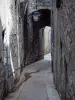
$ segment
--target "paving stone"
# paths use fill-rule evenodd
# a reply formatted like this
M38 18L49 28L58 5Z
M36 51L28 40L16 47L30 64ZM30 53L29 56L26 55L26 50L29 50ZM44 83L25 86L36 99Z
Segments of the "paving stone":
M50 62L47 58L46 60L44 59L42 60L41 60L28 66L24 69L25 73L29 72L30 69L31 71L30 70L31 75L30 73L31 76L27 81L23 83L19 90L15 92L12 96L13 97L9 96L12 94L10 94L6 100L60 100L59 96L56 90L55 91L55 87L53 81L53 75L51 71L51 67ZM33 71L36 70L35 72ZM37 71L38 70L40 71ZM12 98L9 98L10 97Z

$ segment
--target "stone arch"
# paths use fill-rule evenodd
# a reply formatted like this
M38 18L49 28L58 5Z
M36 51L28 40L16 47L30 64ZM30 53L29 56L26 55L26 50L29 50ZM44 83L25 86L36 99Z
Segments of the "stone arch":
M36 59L38 60L44 58L44 36L43 32L44 34L44 29L46 26L50 26L51 28L51 10L47 9L39 9L38 11L40 14L38 22L35 22L32 18L33 22L33 40L34 42L32 43L35 43L34 46L33 46L35 51L33 52L37 51L39 53L35 54L37 55ZM38 45L36 49L35 50L36 43ZM34 11L32 14L33 16Z
M50 26L51 27L51 10L50 9L38 9L37 11L40 13L39 19L37 23L38 23L38 26L35 25L36 24L36 22L33 21L33 29L35 29L35 31L37 30L35 28L39 26L38 30L40 30L42 28L46 26ZM32 15L33 15L34 11L32 12ZM35 26L36 26L36 27Z
M51 19L50 21L51 17L51 10L48 8L45 9L41 8L43 9L38 9L38 11L40 14L38 22L35 22L33 19L33 14L35 10L33 12L32 10L30 14L27 8L27 10L24 16L24 41L27 41L24 43L25 49L25 63L29 64L39 60L40 59L44 58L43 49L42 47L41 49L40 42L41 38L39 40L39 36L40 38L42 35L41 33L41 36L40 35L40 29L46 28L44 27L47 26L51 26Z

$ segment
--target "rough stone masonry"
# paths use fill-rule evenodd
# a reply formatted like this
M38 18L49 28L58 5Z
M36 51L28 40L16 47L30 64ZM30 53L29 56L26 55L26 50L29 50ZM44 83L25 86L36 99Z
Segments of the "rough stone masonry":
M53 18L52 16L53 24L52 24L54 35L54 47L53 52L54 50L53 55L54 55L53 60L53 67L54 77L54 81L56 85L56 87L60 95L61 99L62 100L75 100L75 0L55 0L55 1L53 0Z
M23 38L22 25L21 21L22 21L20 14L20 0L1 0L0 3L0 20L1 18L0 25L0 42L1 40L0 45L0 60L2 56L2 63L3 61L2 65L0 62L0 71L3 70L2 67L6 70L4 71L6 72L2 71L0 80L1 82L3 73L5 73L5 78L6 76L5 81L6 79L5 85L6 86L8 87L6 88L9 93L15 85L14 83L18 81L20 76L20 68L23 61L24 54L22 53L24 53L23 44L24 46L23 42ZM3 97L3 94L4 90L3 91L0 87L0 99L2 98L1 96L1 92ZM2 31L4 31L4 39L2 42L1 38L2 40ZM2 82L3 85L5 83L4 82L3 80L3 84ZM4 86L4 85L3 86L2 88L5 89L3 88ZM17 71L15 70L18 69ZM14 72L16 73L13 73ZM8 77L9 76L11 77Z

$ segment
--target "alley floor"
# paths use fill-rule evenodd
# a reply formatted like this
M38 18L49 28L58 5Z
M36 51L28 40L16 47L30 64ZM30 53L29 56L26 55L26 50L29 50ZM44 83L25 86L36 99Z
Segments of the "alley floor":
M37 62L27 66L23 71L25 76L25 73L28 77L28 79L22 83L22 84L19 88L19 89L14 92L9 94L7 98L4 100L60 100L59 96L56 90L55 91L55 87L53 81L53 75L51 71L51 66L50 59L51 61L50 55L51 54L47 55L46 55L43 60L41 60Z

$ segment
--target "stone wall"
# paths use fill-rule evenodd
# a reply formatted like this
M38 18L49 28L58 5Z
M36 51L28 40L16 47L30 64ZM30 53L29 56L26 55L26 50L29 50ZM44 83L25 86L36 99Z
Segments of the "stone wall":
M27 0L23 0L21 1L20 2L20 13L19 17L20 15L19 22L19 27L20 31L19 38L19 45L20 49L19 47L20 51L20 62L21 68L23 68L25 64L25 56L27 47L26 49L25 46L26 44L27 46L26 42L27 43L25 40L25 34L27 34L27 13L28 1ZM25 18L26 15L26 20ZM25 25L26 25L26 26L25 27Z
M56 85L56 87L60 95L61 99L62 100L75 100L75 77L74 79L75 75L75 55L74 57L75 53L75 38L74 40L75 36L75 13L74 15L75 7L75 1L73 0L62 0L61 4L57 9L56 6L56 2L53 2L53 26L52 24L54 31L53 29L54 35L54 47L53 52L54 50L53 56L54 54L53 61L53 65L54 77L54 81Z
M41 9L51 9L52 1L53 0L29 0L29 8L28 6L29 10L29 13L33 13L31 12Z
M51 34L51 28L47 26L46 26L44 30L44 42L43 40L44 44L44 55L49 54L51 51L51 36L50 38ZM41 37L41 39L42 39L42 38Z
M0 74L1 72L0 77L0 83L4 77L5 77L4 81L1 83L0 84L0 100L1 100L3 93L9 92L14 88L16 84L19 80L20 77L21 67L23 65L24 61L24 44L23 29L23 18L22 13L24 16L25 10L25 1L15 0L1 0L0 3L0 19L1 17L0 26ZM21 12L20 5L22 2L23 1L24 7L24 8ZM4 39L2 42L2 31L4 31Z
M7 76L6 81L8 85L8 91L12 91L11 90L14 86L15 80L19 80L20 74L20 68L23 61L24 52L23 49L24 51L23 46L23 38L22 25L20 15L20 1L18 0L14 1L16 0L12 1L14 0L1 0L0 7L0 14L2 25L4 31L5 28L4 41L3 40L4 48L4 53L3 60L5 68L6 76L6 78ZM10 76L11 74L11 77L8 78L8 74ZM5 15L5 19L4 17ZM17 69L19 70L16 70ZM16 73L13 73L14 72Z
M0 100L1 100L2 97L3 99L4 89L4 83L3 79L5 78L5 68L3 62L3 43L2 32L3 30L1 20L0 18Z

